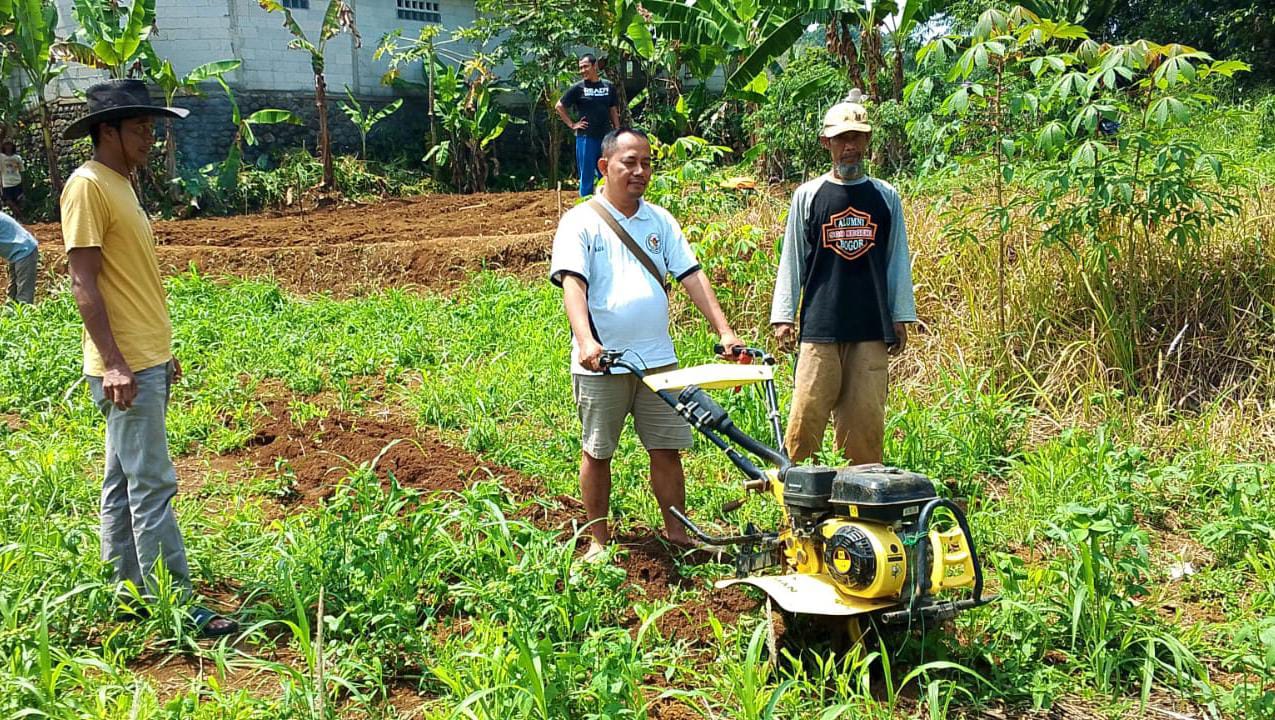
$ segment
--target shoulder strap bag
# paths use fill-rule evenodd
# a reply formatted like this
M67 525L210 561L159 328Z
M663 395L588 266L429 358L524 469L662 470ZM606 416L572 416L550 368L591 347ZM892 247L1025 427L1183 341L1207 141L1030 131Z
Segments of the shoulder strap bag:
M656 280L667 296L670 289L662 273L651 258L623 228L605 206L594 197L586 203L607 225L616 235L628 250Z

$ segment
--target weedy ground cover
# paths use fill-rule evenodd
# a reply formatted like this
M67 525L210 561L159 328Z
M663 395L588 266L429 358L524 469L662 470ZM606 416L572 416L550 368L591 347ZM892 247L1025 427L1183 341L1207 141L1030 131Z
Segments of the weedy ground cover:
M373 465L333 462L343 480L328 501L285 512L277 505L272 467L226 477L209 472L199 494L178 497L197 583L206 593L236 596L249 629L238 642L199 647L162 613L143 623L119 623L96 550L96 500L101 428L75 373L78 335L71 298L60 292L41 306L6 311L0 321L3 474L0 555L0 711L54 717L393 717L392 699L411 694L424 717L625 717L679 705L709 717L880 717L917 712L939 717L989 701L1042 706L1066 697L1132 713L1141 702L1190 704L1228 714L1269 706L1271 631L1265 618L1275 605L1274 543L1266 525L1271 467L1214 452L1205 442L1148 453L1134 444L1138 426L1119 423L1050 433L1022 392L952 358L910 375L893 390L886 456L941 479L949 493L967 498L1002 601L924 639L846 658L814 650L765 666L762 611L728 625L710 621L698 646L662 638L656 618L703 602L713 567L687 572L701 582L640 608L634 625L620 567L587 568L571 562L573 546L553 531L518 518L518 504L494 481L477 481L463 493L433 496L399 486ZM450 299L389 291L355 300L289 297L267 282L218 283L189 273L169 280L177 347L189 374L170 412L173 450L181 454L228 452L252 440L261 384L274 381L294 394L293 418L299 425L323 412L319 392L339 405L356 378L379 377L420 424L440 428L455 444L543 481L546 499L575 492L575 433L566 372L567 337L555 289L482 273ZM688 461L690 508L710 525L774 521L760 504L727 517L720 507L737 496L735 477L702 447ZM659 526L636 447L627 437L617 467L615 510L622 530ZM184 688L159 690L136 661L156 651L203 657L210 671ZM916 695L882 697L881 665L887 660L922 686ZM675 337L687 363L707 359L711 337L690 323ZM723 398L745 428L764 435L765 420L746 396ZM1170 535L1199 548L1196 573L1171 582L1178 559ZM273 680L254 693L226 681L237 667ZM1219 589L1228 596L1226 613L1207 612Z
M1142 717L1151 707L1217 717L1270 717L1275 708L1275 537L1269 488L1275 483L1271 335L1271 221L1258 191L1183 264L1169 252L1150 252L1143 279L1160 289L1146 316L1163 318L1140 355L1157 359L1135 374L1158 382L1129 389L1104 352L1095 303L1072 256L1036 242L1031 224L1018 225L1004 281L1010 312L1003 334L992 302L1002 271L986 253L987 229L944 235L944 207L973 199L939 189L908 202L921 324L893 374L885 458L936 478L946 494L965 500L998 602L946 624L838 655L755 607L718 602L708 583L730 569L648 556L594 567L573 563L572 529L546 520L575 514L558 498L575 494L578 451L559 292L545 283L482 271L447 297L388 290L353 299L290 296L272 282L182 275L167 279L177 352L188 373L170 408L170 441L190 490L177 499L198 590L239 610L246 632L230 641L199 645L177 621L171 597L160 597L147 621L122 622L97 555L96 514L102 426L77 376L79 324L65 287L37 306L0 310L0 712L5 716L68 718L548 718L699 717L718 718L957 717L994 704L1021 710L1066 704L1109 716ZM712 148L680 147L680 181L655 185L656 200L678 208L737 328L763 343L782 195L724 193L698 155ZM311 450L345 418L391 412L520 477L474 471L440 493L395 478L390 448L330 461L323 494L288 502L290 463L254 462L267 410L308 438ZM722 507L739 497L737 476L701 445L688 457L688 507L700 522L721 528L774 524L778 510L756 502L730 515ZM617 455L613 510L632 559L645 553L660 519L631 433ZM712 339L684 300L675 300L675 341L686 364L709 360ZM765 438L767 421L748 395L720 397L741 427ZM158 678L155 659L173 656L203 669L173 683ZM785 405L791 365L782 363L779 384ZM1178 321L1194 329L1172 340Z

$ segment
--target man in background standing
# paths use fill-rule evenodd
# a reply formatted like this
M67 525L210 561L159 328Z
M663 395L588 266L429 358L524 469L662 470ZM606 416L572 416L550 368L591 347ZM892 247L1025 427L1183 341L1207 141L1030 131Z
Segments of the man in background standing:
M0 195L4 204L12 210L15 216L20 216L24 193L22 172L26 169L22 158L17 152L15 144L11 141L5 141L0 147Z
M576 154L579 182L579 193L582 198L593 194L596 180L602 176L598 169L602 139L613 129L619 128L618 96L614 87L609 81L600 78L595 57L591 53L580 57L578 65L582 80L572 85L557 103L555 109L562 121L576 133ZM571 107L578 119L573 121L566 110Z

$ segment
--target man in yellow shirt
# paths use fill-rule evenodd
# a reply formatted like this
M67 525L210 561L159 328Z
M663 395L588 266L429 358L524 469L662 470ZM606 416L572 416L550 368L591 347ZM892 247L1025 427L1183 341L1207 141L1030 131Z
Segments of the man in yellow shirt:
M181 368L171 351L171 324L155 255L152 228L129 179L133 170L146 164L154 139L154 116L184 118L188 110L153 105L145 84L137 80L114 80L91 86L86 93L88 113L67 128L65 138L92 137L93 158L78 168L66 182L61 197L62 226L74 297L84 324L83 370L97 406L106 418L106 466L101 501L101 547L103 560L113 564L117 582L131 582L138 591L153 595L160 562L184 598L190 596L191 586L184 545L171 504L177 489L175 469L169 455L166 434L166 411L171 385L181 378ZM190 617L205 636L226 635L237 631L237 624L202 607L192 607Z

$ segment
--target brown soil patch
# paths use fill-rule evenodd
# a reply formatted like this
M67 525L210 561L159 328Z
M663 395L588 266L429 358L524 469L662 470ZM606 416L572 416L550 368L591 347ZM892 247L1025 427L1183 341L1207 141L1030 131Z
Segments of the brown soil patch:
M506 467L489 463L414 427L408 419L383 410L365 418L331 410L326 417L310 419L300 425L294 424L286 400L266 400L256 434L238 458L264 470L278 468L289 480L284 505L309 505L329 498L351 470L375 460L378 476L393 475L401 486L428 492L458 492L481 480L495 478L517 499L528 503L514 516L542 528L572 532L572 524L584 522L583 506L577 498L566 495L549 497L542 483ZM668 601L676 590L702 590L701 600L682 604L661 617L657 626L664 637L702 647L713 641L707 621L711 613L727 626L758 607L758 602L737 589L719 591L704 586L706 581L682 576L683 552L662 542L654 531L639 529L615 538L624 551L615 562L627 572L632 601ZM625 619L625 626L635 629L640 621L634 612ZM444 631L462 629L464 625L443 625Z
M656 624L662 636L671 641L686 640L693 646L708 646L714 641L708 622L710 615L717 618L725 627L735 623L741 615L756 610L761 604L736 588L721 590L705 587L705 580L682 576L681 552L664 542L652 531L636 531L616 536L615 541L626 551L617 563L627 572L631 600L668 601L675 590L697 589L703 592L696 602L679 602L678 607L660 617ZM636 628L640 621L635 612L624 620L627 627ZM692 560L707 559L693 556Z
M507 468L490 464L445 444L430 434L417 429L404 418L387 413L371 417L359 417L332 410L327 417L310 419L299 426L293 423L286 403L269 401L262 422L246 453L258 467L280 469L290 480L284 503L314 503L331 496L341 480L362 464L374 462L378 474L391 475L404 487L431 492L462 491L478 480L496 478L518 498L526 498L541 490L540 484Z
M647 717L651 720L702 720L703 714L687 706L684 702L668 698L662 698L654 701L647 706Z
M371 417L357 417L333 411L325 418L309 420L299 427L292 422L286 403L275 400L267 402L265 414L246 454L260 468L279 468L291 478L285 503L313 504L332 495L340 481L361 464L375 461L378 474L393 475L401 486L431 492L458 492L481 480L495 478L520 502L547 497L543 484L508 468L488 463L413 427L408 420L387 413ZM721 591L704 588L704 581L683 577L680 571L680 552L660 540L654 531L638 531L618 536L616 540L625 550L617 562L627 573L634 600L668 600L675 589L704 589L702 602L685 603L661 617L657 624L664 637L703 646L713 640L707 624L710 613L726 625L758 607L758 602L736 589ZM563 495L544 503L530 502L515 516L545 529L571 530L571 520L583 522L583 507L577 498ZM626 626L637 627L637 614L626 617Z
M388 287L418 286L432 289L449 288L477 269L487 267L519 272L548 259L553 230L559 218L558 194L551 191L465 195L438 194L386 201L370 205L336 206L306 212L268 213L230 217L154 222L158 259L164 273L182 272L193 266L205 275L271 276L289 290L300 293L327 292L346 295ZM30 226L40 243L46 274L65 274L66 261L59 224L50 223ZM573 198L564 193L564 208Z
M281 691L279 675L266 667L245 662L240 658L232 657L231 662L224 673L212 660L191 655L151 652L140 657L128 665L131 671L148 680L161 703L165 703L191 689L194 684L204 685L210 680L215 680L221 692L229 694L243 690L254 696L267 696L278 695ZM267 662L278 662L288 665L296 665L300 660L290 656L286 649L262 659Z

